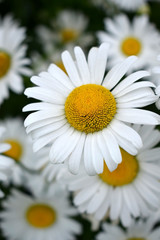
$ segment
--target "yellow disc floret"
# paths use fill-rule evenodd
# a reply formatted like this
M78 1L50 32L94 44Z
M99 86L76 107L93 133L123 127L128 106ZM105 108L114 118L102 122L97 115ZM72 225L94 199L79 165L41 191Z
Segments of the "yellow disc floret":
M131 183L136 177L139 171L139 165L137 160L136 157L131 155L125 151L126 150L121 149L122 158L122 162L118 165L117 169L112 172L110 172L106 164L104 164L104 169L102 174L99 174L99 177L106 183L115 187L118 186L122 186Z
M63 41L65 43L71 42L77 39L79 34L78 33L76 30L72 29L68 29L70 28L66 29L65 29L61 31L62 42Z
M6 75L10 67L11 62L11 58L10 58L9 54L8 54L5 52L0 50L0 78Z
M121 46L121 51L122 49L123 54L127 56L136 55L136 56L140 54L142 46L141 47L141 43L137 38L133 37L129 37L125 39L124 39Z
M5 143L9 143L11 146L11 147L8 151L4 152L4 154L16 160L16 161L20 161L20 159L22 155L23 149L21 144L16 140L12 139L9 139L5 141Z
M110 91L104 87L100 85L92 84L88 84L80 86L74 89L67 98L65 104L65 112L67 120L70 124L73 127L77 130L87 133L91 133L102 130L104 128L108 125L113 118L116 112L116 102L114 97Z
M56 214L55 210L51 207L45 204L34 204L27 209L26 214L26 218L29 224L36 228L45 228L49 227L55 223L56 219Z

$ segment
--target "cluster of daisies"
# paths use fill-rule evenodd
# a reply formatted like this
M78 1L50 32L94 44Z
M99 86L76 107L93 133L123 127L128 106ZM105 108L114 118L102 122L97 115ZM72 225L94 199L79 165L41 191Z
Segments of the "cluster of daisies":
M152 1L138 0L102 0L97 4L105 11L104 28L92 33L88 31L89 19L83 13L72 10L62 10L52 19L48 27L40 25L35 30L39 43L43 46L42 53L34 51L30 57L26 57L27 48L25 41L27 37L26 31L12 16L8 15L0 20L0 109L4 101L10 101L10 90L16 94L25 95L31 101L22 110L18 117L10 117L0 120L0 228L5 240L72 240L80 239L84 232L84 222L89 222L90 230L94 232L94 240L160 240L160 134L159 128L160 122L160 33L145 11L145 7L150 7ZM24 77L30 77L30 87L25 88ZM114 16L108 16L106 8L112 8L111 12L115 12ZM134 13L132 18L128 17L127 11ZM22 114L27 117L22 119Z

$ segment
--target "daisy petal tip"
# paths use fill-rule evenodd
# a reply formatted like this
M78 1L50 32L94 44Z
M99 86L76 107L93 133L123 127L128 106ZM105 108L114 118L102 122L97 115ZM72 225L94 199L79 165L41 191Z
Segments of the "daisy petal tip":
M106 42L104 42L100 45L100 49L101 48L108 51L109 47L110 47L110 43Z

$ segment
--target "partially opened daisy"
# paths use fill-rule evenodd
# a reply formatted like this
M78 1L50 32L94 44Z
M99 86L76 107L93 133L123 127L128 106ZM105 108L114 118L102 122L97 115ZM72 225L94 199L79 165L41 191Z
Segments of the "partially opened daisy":
M22 75L27 75L27 76L31 74L31 71L26 67L30 62L30 60L25 57L26 49L26 45L22 44L26 36L25 33L25 29L20 27L19 27L18 23L13 20L11 16L8 16L3 19L4 20L0 19L0 90L1 88L0 95L0 103L2 103L4 99L8 98L9 94L9 88L17 94L22 93L23 89Z
M46 240L55 239L59 240L66 239L66 240L75 239L75 234L79 234L81 231L81 225L71 218L77 214L77 210L70 206L67 193L58 186L57 187L57 192L51 196L46 194L42 196L34 198L18 191L14 190L11 194L8 199L3 202L4 209L1 213L1 228L5 236L9 239L24 240L32 239L39 240L37 239Z
M131 226L128 228L124 230L120 227L105 223L103 225L103 231L97 235L96 240L107 240L105 239L112 240L154 240L159 240L160 238L160 228L158 227L154 228L154 224L152 222L148 221L142 221L140 220L136 222L133 222Z
M122 9L123 9L127 10L132 11L136 10L144 5L148 0L133 0L135 1L131 0L108 0L113 3Z
M135 157L121 148L122 159L122 163L118 165L117 169L111 173L105 163L103 173L95 176L88 176L83 169L80 174L76 176L71 175L66 178L70 190L75 192L74 200L74 204L78 207L80 212L85 212L89 214L93 214L98 221L106 218L109 216L112 221L119 220L125 226L129 226L132 221L132 217L145 217L155 210L159 208L160 184L159 180L160 172L160 147L155 147L160 141L160 132L152 126L133 125L133 128L141 135L143 142L143 146Z
M137 154L137 150L143 145L140 136L130 127L125 124L126 122L150 124L158 124L160 119L159 115L146 110L137 109L137 107L142 107L154 102L158 99L151 88L155 85L148 81L143 81L135 82L150 74L146 71L141 71L131 74L122 81L121 80L129 69L138 58L134 56L130 57L120 63L113 68L104 77L109 45L105 43L98 48L95 47L90 50L87 61L81 48L77 47L74 49L75 55L75 62L72 58L68 51L62 52L62 60L68 75L54 64L51 64L47 72L40 73L39 76L33 76L30 81L39 86L29 88L24 91L27 96L43 101L36 103L32 103L23 108L24 111L36 111L27 117L24 124L27 128L27 132L31 133L34 143L33 147L35 152L50 143L50 161L56 163L68 162L70 171L77 174L81 160L84 159L84 164L88 174L103 173L104 158L109 170L113 171L122 160L121 154L119 146L133 155Z
M0 181L4 181L8 180L9 177L12 171L12 169L14 165L14 161L13 159L9 157L4 155L5 152L9 150L11 146L9 145L11 144L5 143L1 140L3 135L6 130L3 126L0 126ZM0 188L0 197L4 196L2 192Z
M98 38L100 42L108 42L111 44L110 59L110 65L113 66L129 56L134 55L138 56L138 60L136 64L132 68L131 70L136 69L149 68L154 65L157 61L157 54L160 50L160 37L159 32L155 29L154 25L149 22L148 16L142 15L144 16L139 16L134 18L132 24L126 15L119 15L112 19L105 19L105 26L106 32L102 31L98 31Z

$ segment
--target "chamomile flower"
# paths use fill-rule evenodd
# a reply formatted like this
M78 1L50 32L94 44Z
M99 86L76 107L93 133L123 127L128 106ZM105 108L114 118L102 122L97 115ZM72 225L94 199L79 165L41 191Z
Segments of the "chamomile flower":
M69 47L69 45L74 46L75 44L79 44L83 47L86 47L91 44L93 40L93 36L90 34L86 32L86 31L88 24L88 20L82 13L71 10L62 10L58 15L56 19L53 23L57 29L58 39L62 44Z
M1 141L5 144L9 144L11 148L3 153L4 155L14 159L14 167L12 167L12 175L11 173L10 178L15 184L20 184L25 181L25 175L27 174L24 169L32 170L34 171L38 170L43 166L49 161L48 156L48 152L46 148L45 148L37 154L33 152L31 139L26 133L23 122L21 118L11 118L1 121L1 125L7 129L4 133L1 139Z
M121 154L119 146L133 155L137 154L137 150L142 147L142 142L140 136L130 127L124 123L129 122L141 124L159 124L160 116L154 113L146 110L137 109L137 107L142 107L155 102L157 98L151 88L155 86L153 83L146 81L136 83L137 80L149 75L147 71L141 71L133 73L120 82L120 81L137 59L135 56L130 57L120 63L110 70L104 78L109 45L105 43L98 48L95 47L90 50L87 61L81 48L77 47L74 49L76 63L72 58L68 51L62 52L62 60L68 75L54 64L51 64L47 72L40 73L39 76L32 76L31 81L39 87L32 87L25 90L25 94L29 97L35 98L43 102L33 103L24 107L23 111L37 111L29 115L26 119L24 124L27 128L27 133L30 133L34 142L33 147L34 151L37 151L46 145L51 144L50 151L50 158L51 162L56 163L68 162L70 171L74 173L78 173L80 163L83 158L86 171L91 175L103 172L104 159L109 169L113 171L122 160Z
M136 10L144 5L148 0L133 0L135 1L131 0L108 0L113 3L122 9L132 11Z
M157 54L160 50L160 36L158 32L155 28L153 24L149 23L148 17L144 15L140 16L134 18L132 24L126 15L119 15L112 19L105 19L105 24L106 32L101 31L97 34L100 42L108 42L111 44L110 59L110 65L113 66L129 56L134 55L138 56L138 60L131 70L136 69L149 68L156 64L157 60Z
M14 163L14 160L13 159L9 157L4 155L4 152L9 151L10 147L11 147L10 144L6 143L2 143L4 142L1 140L0 145L0 181L7 181L10 174L11 174ZM0 140L1 138L2 139L4 132L5 134L6 129L2 126L0 126ZM0 188L0 197L4 196L2 192Z
M1 227L4 234L10 240L14 239L19 240L37 239L46 240L55 239L60 240L64 239L68 240L73 239L75 234L79 234L81 231L81 225L71 218L77 214L77 210L70 206L67 193L58 186L57 187L57 193L51 196L46 194L41 196L32 197L15 190L12 193L7 200L3 203L4 210L1 213Z
M157 226L154 230L154 224L149 221L140 221L140 220L136 222L133 222L131 226L124 230L118 226L111 225L106 223L103 224L103 232L99 233L96 238L96 240L107 240L105 239L114 240L155 240L159 240L160 238L160 228L158 227Z
M39 26L37 29L37 33L39 37L40 42L45 43L43 42L47 43L43 47L45 52L49 54L51 53L54 57L54 49L57 51L59 47L64 47L70 51L74 48L72 47L78 44L83 47L88 47L93 41L93 37L89 32L88 34L86 30L88 26L88 19L80 12L78 12L70 10L64 10L60 12L59 13L56 19L52 20L51 27L50 29L44 26Z
M88 176L82 169L80 174L73 178L71 175L67 177L68 186L71 191L75 192L74 203L79 209L80 212L85 212L89 214L93 214L98 221L109 216L112 221L119 220L125 226L129 226L132 221L132 217L147 217L151 212L159 207L160 184L159 180L160 172L159 158L160 154L160 148L157 147L153 148L160 142L160 131L153 129L155 127L149 126L133 125L133 128L136 129L141 136L143 141L143 146L135 157L121 148L122 159L122 163L118 165L117 169L111 173L105 164L103 173L93 176Z
M3 19L4 20L0 19L0 87L1 91L0 98L0 103L2 103L4 99L8 98L9 96L9 88L17 94L22 93L23 89L22 75L27 75L27 76L31 74L31 71L26 66L31 62L25 57L26 47L24 44L22 44L26 36L25 35L25 29L20 27L19 27L18 23L13 20L11 16L8 16Z

